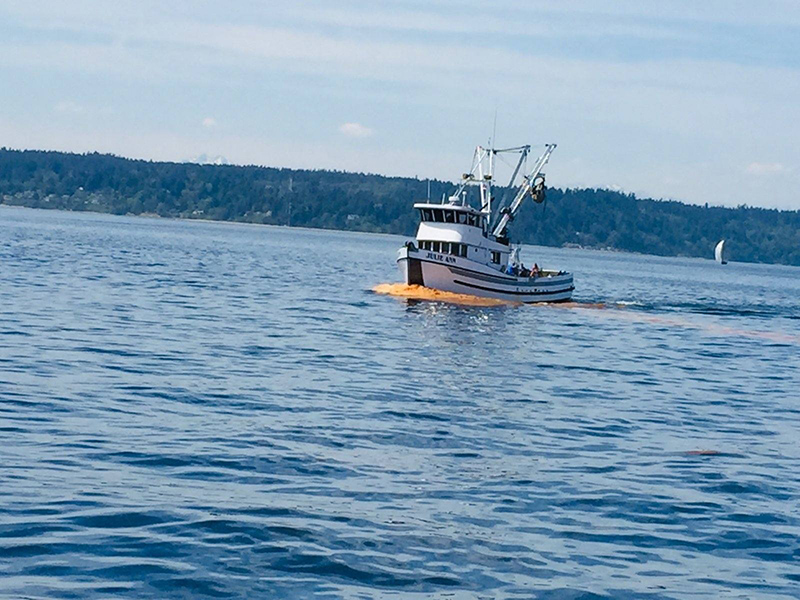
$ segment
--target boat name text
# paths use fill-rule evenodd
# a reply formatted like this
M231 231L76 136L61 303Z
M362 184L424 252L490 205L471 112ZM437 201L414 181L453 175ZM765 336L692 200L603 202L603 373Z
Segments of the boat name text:
M426 258L442 262L452 263L456 263L456 259L454 257L437 254L431 253L433 252L428 252Z

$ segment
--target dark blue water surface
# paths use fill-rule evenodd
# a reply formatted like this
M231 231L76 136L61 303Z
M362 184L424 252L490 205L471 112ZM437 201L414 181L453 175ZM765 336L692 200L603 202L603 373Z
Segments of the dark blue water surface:
M11 598L379 598L800 598L800 269L794 268L527 247L525 261L575 272L577 306L516 306L485 308L405 301L371 293L373 285L397 280L394 259L399 237L13 209L0 207L0 596Z

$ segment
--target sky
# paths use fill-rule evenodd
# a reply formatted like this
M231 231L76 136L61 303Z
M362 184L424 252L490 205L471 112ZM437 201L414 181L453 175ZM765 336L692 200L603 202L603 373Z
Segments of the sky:
M468 169L474 146L494 138L497 145L559 143L548 167L548 184L557 187L607 187L650 197L733 206L743 204L800 210L800 0L665 0L661 2L581 0L380 0L305 1L301 0L180 0L0 0L0 146L85 152L96 151L156 160L224 160L237 164L330 169L453 180Z

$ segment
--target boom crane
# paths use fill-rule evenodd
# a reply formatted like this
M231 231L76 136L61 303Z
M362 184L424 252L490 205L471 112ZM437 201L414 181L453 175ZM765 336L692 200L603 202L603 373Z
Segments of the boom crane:
M502 215L492 232L492 236L499 237L503 235L508 224L514 217L526 196L530 193L534 198L540 185L543 190L544 179L542 173L543 168L547 163L551 154L556 149L556 144L547 144L543 153L537 160L529 174L523 177L523 180L514 199L508 208L502 211Z

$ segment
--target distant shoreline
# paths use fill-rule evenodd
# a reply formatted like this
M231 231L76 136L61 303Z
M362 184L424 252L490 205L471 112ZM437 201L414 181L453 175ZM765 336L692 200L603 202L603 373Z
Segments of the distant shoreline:
M376 232L316 227L296 226L256 223L244 221L204 219L180 217L165 217L155 214L132 214L118 215L102 211L82 210L67 210L55 208L44 208L5 204L0 201L0 210L5 209L42 212L47 213L56 213L100 215L115 218L122 217L149 220L173 221L183 223L206 223L218 225L243 225L271 229L337 233L370 236L382 236L407 239L413 236L384 232ZM611 248L601 248L566 246L553 246L542 244L523 242L521 246L546 248L556 250L578 250L595 253L614 254L648 257L656 259L668 259L672 258L715 262L713 257L703 257L683 255L661 255ZM744 261L729 261L728 265L740 264L745 265L761 265L774 267L796 269L800 266L777 263L764 263Z
M231 220L221 220L180 217L165 217L155 214L132 214L118 215L102 211L82 210L67 210L56 208L29 207L18 205L11 205L0 202L0 209L6 209L55 213L101 215L113 218L133 218L147 220L171 221L185 223L206 223L222 225L241 225L285 230L287 229L314 232L326 232L372 236L383 236L408 239L413 236L384 232L375 232L317 227L295 226L268 224ZM656 258L678 258L704 260L714 260L703 257L683 256L676 255L669 256L650 254L611 248L598 248L571 246L550 246L542 244L528 243L521 243L522 246L549 248L556 250L578 250L614 254L625 254L635 256L650 256ZM751 264L772 264L770 263L747 263ZM790 265L774 265L778 266L792 266Z
M233 220L222 220L199 218L163 216L156 214L135 214L131 213L120 215L103 211L89 210L73 210L58 208L31 207L22 205L6 204L0 201L0 209L15 209L48 213L56 213L101 215L116 218L133 218L147 220L174 221L184 223L207 223L223 225L241 225L257 227L311 231L323 231L352 234L377 236L408 237L400 234L385 232L376 232L330 228L258 223Z
M412 206L414 199L439 198L452 191L452 182L333 171L288 169L265 167L141 161L97 153L85 154L39 151L0 150L0 200L4 205L81 212L215 222L257 224L305 229L373 233L413 237L419 218ZM800 266L800 244L796 242L800 226L800 211L783 211L745 206L734 208L692 205L674 201L646 199L607 189L565 189L549 187L545 204L526 203L511 225L511 238L520 242L555 248L573 247L597 251L711 259L719 239L728 239L734 261Z

